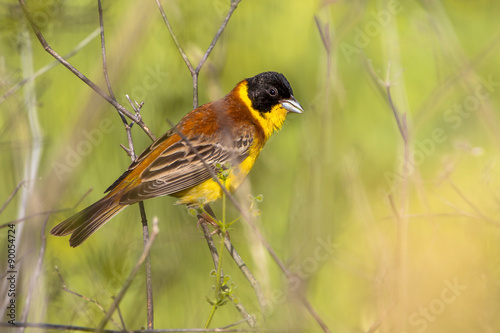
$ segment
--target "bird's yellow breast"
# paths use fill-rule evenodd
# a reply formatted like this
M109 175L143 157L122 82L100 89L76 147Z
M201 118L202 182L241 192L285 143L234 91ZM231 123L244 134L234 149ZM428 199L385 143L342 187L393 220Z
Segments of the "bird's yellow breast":
M194 207L200 203L209 203L221 198L223 192L217 182L212 179L206 181L187 190L182 191L172 195L179 198L175 204L186 204ZM225 186L228 191L233 192L239 187L252 168L262 148L258 146L254 145L250 149L249 156L237 166L232 166L228 177L225 182Z

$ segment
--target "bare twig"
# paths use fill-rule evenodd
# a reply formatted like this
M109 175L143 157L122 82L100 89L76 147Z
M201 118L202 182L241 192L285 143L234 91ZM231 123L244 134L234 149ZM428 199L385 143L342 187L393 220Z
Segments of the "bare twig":
M138 124L143 130L152 140L156 139L148 127L144 123L141 118L133 114L108 95L99 87L79 71L67 61L51 48L34 22L32 17L28 10L24 0L18 0L36 36L46 52L56 59L97 93L112 105L120 112Z
M146 285L147 328L152 330L154 327L154 316L153 297L150 254L148 252L145 263ZM101 35L101 45L103 65L103 72L109 93L111 98L116 101L116 99L112 89L108 74L107 67L106 52L104 32L103 14L102 9L101 0L98 0L99 19ZM134 123L129 124L124 116L117 107L117 109L120 117L125 127L129 148L125 150L133 162L135 161L136 157L133 142L131 130ZM138 203L141 216L142 229L143 233L143 243L145 248L149 241L149 232L145 209L142 201ZM142 105L137 104L137 108L131 101L127 94L127 99L135 112L135 116L140 120L140 109Z
M148 253L145 263L146 287L147 325L148 329L154 329L154 316L153 297L152 280L151 265L150 254ZM144 205L141 200L139 203L143 235L143 245L145 247L149 240L149 232L147 219ZM121 145L128 154L134 163L136 156L131 131L133 123L129 124L123 119L127 135L129 148L128 149ZM143 103L134 105L127 94L126 96L127 99L138 116Z
M321 39L326 51L328 55L330 55L331 49L331 42L330 38L329 31L328 23L323 27L318 17L318 16L315 15L314 17L316 25L320 34Z
M16 187L12 192L0 209L0 214L1 214L15 196L19 190L26 182L25 180L21 180Z
M219 262L219 255L210 231L206 223L204 223L204 217L200 216L199 215L200 225L204 234L204 238L206 239L214 264L215 269L217 269ZM254 317L249 314L241 303L235 303L233 297L229 296L229 298L239 312L251 328L256 327L256 322ZM227 236L224 240L229 241Z
M450 180L448 178L448 181L450 185L457 194L475 211L481 219L491 224L496 226L500 226L500 222L497 221L490 218L483 213L466 195Z
M147 328L151 330L154 329L154 317L153 296L152 281L151 264L151 260L148 252L145 262L146 278L146 295L147 303L146 301L147 309ZM140 211L143 230L143 238L144 248L146 248L150 238L149 234L148 223L144 206L143 201L139 201L139 207Z
M123 330L125 330L126 332L127 328L126 330L126 325L123 317L122 314L120 307L118 305L117 310L117 312L120 319L121 325L122 323Z
M136 157L133 141L131 130L134 123L132 123L128 124L126 120L124 118L124 124L127 136L128 146L128 148L125 148L122 144L121 147L125 149L125 150L130 157L133 163L135 161ZM137 101L133 102L132 101L128 95L126 95L126 98L134 111L137 117L140 117L140 111L141 109L145 102L137 103Z
M4 93L0 98L0 104L4 102L7 98L23 87L26 83L31 81L35 79L60 64L57 60L50 63L36 71L32 76L25 78L13 86ZM77 53L93 40L99 33L99 29L97 28L92 32L78 44L76 45L74 49L62 57L62 58L66 60L70 58Z
M112 99L116 102L116 100L109 78L107 68L107 60L106 53L105 38L104 31L103 14L101 0L98 0L98 8L99 18L100 30L101 50L103 66L103 73L109 94ZM120 117L123 123L127 124L125 116L121 113L119 109L117 108Z
M194 68L183 49L178 40L174 32L161 4L159 0L155 0L169 32L177 48L188 68L192 77L193 83L193 108L196 108L198 105L198 75L209 56L227 25L232 15L236 9L241 0L231 0L231 5L229 10L224 20L221 24L220 27L196 68Z
M389 198L390 204L397 221L396 265L398 274L398 294L397 299L403 303L402 308L406 311L406 297L408 281L408 269L407 265L408 251L408 218L407 214L408 196L408 180L410 176L410 172L404 172L402 176L401 193L401 203L398 213L392 194L389 194ZM384 88L390 108L396 121L399 131L403 141L403 162L404 160L403 170L409 170L410 158L410 147L409 132L407 122L406 113L401 114L398 110L392 98L391 92L391 88L394 84L391 81L390 76L391 64L389 60L385 80L382 80L376 73L370 60L367 60L369 71L373 79L377 82Z
M101 48L103 67L103 73L110 96L113 100L116 100L110 82L107 70L107 66L105 40L104 29L103 18L103 14L101 0L98 0L98 8L99 18L100 30ZM120 112L120 116L121 116L123 121L126 122L126 121L122 114Z
M113 303L100 323L96 330L98 332L102 332L107 322L110 318L113 313L116 309L124 296L138 272L141 266L146 259L157 235L159 231L158 224L158 220L155 216L153 219L153 225L152 232L150 238L137 262L123 285L122 288L116 297Z
M208 332L228 332L226 333L235 332L258 332L258 329L236 329L212 328L208 329L200 328L177 328L173 329L167 329L145 330L144 329L138 330L126 330L127 333L185 333ZM88 332L95 332L95 328L84 327L67 325L62 325L42 323L36 323L16 322L16 327L36 328L40 328L46 330L56 330ZM101 330L101 332L106 333L124 333L124 330L111 330L107 329L105 330ZM0 322L0 327L13 327L9 324L4 322Z
M95 304L104 314L106 313L105 309L95 300L80 294L67 288L67 286L57 266L55 266L55 269L58 276L61 282L62 288L64 291L74 295L83 299L88 302ZM113 318L110 319L118 329L123 330L125 326L121 327Z
M231 0L231 5L229 10L224 20L221 24L218 31L214 37L210 45L203 56L198 65L195 72L199 73L202 67L208 58L219 39L226 27L232 15L241 1L242 0Z
M265 301L263 293L260 284L251 272L228 238L225 238L225 246L227 250L231 256L233 260L241 271L252 287L257 297L260 309L264 314L266 310L264 307Z
M397 123L399 131L405 143L407 142L408 138L408 130L406 124L406 113L401 115L397 109L393 101L390 88L391 88L392 84L389 78L390 71L391 67L391 63L389 61L386 75L386 79L382 80L377 74L374 69L370 58L367 61L367 66L372 78L380 85L384 88L386 93L389 105Z
M156 0L156 2L167 28L169 31L170 35L174 42L186 65L191 73L195 71L191 63L179 42L178 41L176 36L164 11L163 7L160 2L159 0Z
M45 220L42 227L40 236L41 240L41 245L37 263L36 267L31 279L27 297L26 298L25 304L22 316L22 320L23 322L27 321L30 309L32 296L36 285L40 276L46 248L46 237L45 233L48 220L50 215L48 215Z

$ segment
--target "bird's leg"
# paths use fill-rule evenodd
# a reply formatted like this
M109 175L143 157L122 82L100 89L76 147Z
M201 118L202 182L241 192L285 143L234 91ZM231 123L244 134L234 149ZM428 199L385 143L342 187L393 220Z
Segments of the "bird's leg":
M214 212L208 204L205 204L203 208L201 214L198 214L198 224L205 223L207 223L211 225L215 228L219 228Z
M211 232L211 236L221 233L221 229L216 217L215 218L215 214L209 205L210 204L206 204L203 208L203 212L202 213L197 215L198 219L198 225L199 227L201 223L206 223L212 225L215 229ZM229 235L227 231L225 236L229 238Z

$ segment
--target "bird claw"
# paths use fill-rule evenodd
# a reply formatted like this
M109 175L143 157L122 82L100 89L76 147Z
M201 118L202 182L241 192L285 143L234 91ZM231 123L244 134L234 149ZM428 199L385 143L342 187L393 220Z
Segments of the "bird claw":
M201 224L207 224L211 225L214 229L211 233L210 231L210 236L219 235L221 235L221 229L219 225L214 219L213 217L206 213L202 213L201 215L198 215L198 218L197 227L200 228ZM229 240L229 234L226 230L226 236Z

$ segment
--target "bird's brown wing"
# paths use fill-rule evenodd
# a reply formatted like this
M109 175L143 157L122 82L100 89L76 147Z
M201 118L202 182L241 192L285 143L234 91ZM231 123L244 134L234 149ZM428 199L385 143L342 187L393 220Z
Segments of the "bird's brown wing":
M154 142L147 148L137 157L136 157L135 161L131 163L126 171L111 185L106 189L104 193L112 191L116 188L119 188L119 186L122 182L136 167L150 156L150 154L162 144L169 140L175 132L174 129L171 129L168 131Z
M193 187L211 178L210 172L185 141L179 140L168 147L148 166L144 169L139 178L141 182L123 193L120 199L120 204L130 204L150 198L173 194ZM190 139L189 141L206 163L216 172L216 164L230 162L234 168L248 156L249 150L253 142L253 136L251 131L244 131L231 140L224 139L214 140L205 136L200 136ZM136 163L130 166L135 167Z

